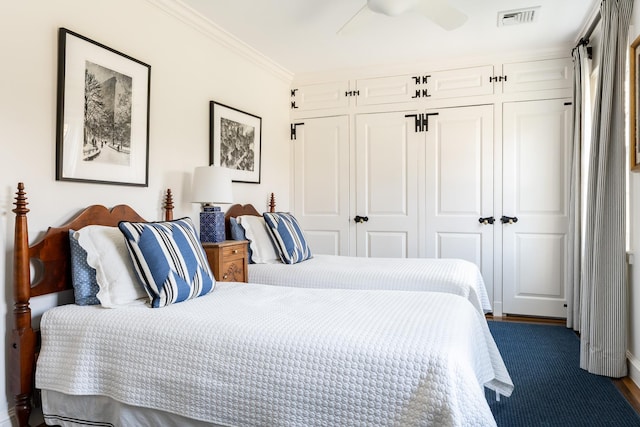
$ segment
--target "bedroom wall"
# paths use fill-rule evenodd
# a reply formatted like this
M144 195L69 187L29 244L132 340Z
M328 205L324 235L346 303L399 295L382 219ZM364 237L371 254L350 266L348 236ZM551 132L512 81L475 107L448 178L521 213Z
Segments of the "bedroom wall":
M24 181L29 200L30 241L34 241L50 225L60 225L68 220L83 207L92 204L111 206L120 203L130 204L149 220L161 219L162 194L167 187L174 191L176 217L190 215L197 220L198 206L188 202L191 175L194 167L208 164L209 101L214 100L262 117L262 170L261 185L234 183L234 200L265 209L270 192L275 192L279 209L288 210L290 169L288 93L291 77L287 71L231 38L224 36L169 0L30 0L0 2L0 50L2 57L0 76L0 240L6 252L0 259L0 276L5 280L5 292L0 294L0 324L6 331L4 349L8 346L12 322L8 306L12 303L13 200L17 182ZM149 184L148 188L55 181L55 160L57 32L59 27L64 27L151 65ZM9 425L9 415L13 405L5 375L5 369L0 369L0 426ZM44 298L31 304L35 312L40 312L53 302ZM4 358L4 350L0 350L0 358Z
M629 367L629 374L636 384L640 385L640 174L636 173L631 173L629 179L629 202L630 250L632 253L633 263L630 267L629 273L629 301L630 325L628 351ZM629 44L640 35L640 8L634 7L632 15L630 31L629 32Z

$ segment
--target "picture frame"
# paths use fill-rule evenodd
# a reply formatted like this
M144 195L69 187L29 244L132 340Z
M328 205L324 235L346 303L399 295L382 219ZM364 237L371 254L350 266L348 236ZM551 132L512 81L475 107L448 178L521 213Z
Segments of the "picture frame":
M259 184L261 177L261 117L234 108L214 101L210 101L210 164L230 168L233 182L255 183Z
M145 63L65 28L58 28L58 70L56 140L56 180L148 187L149 143L149 106L151 66Z
M637 69L640 64L640 52L638 48L640 45L640 35L630 44L629 61L629 78L630 82L629 87L629 108L630 114L629 125L630 129L629 136L630 168L631 172L640 172L640 120L639 116L640 110L640 71Z

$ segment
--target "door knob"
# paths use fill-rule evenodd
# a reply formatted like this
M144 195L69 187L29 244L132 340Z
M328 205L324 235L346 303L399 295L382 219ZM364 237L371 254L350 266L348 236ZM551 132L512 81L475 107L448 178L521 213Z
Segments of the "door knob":
M369 219L369 218L365 216L364 217L357 215L353 218L356 223L363 223L368 221Z
M490 225L494 224L495 220L496 219L492 216L489 217L479 218L479 223L485 225L492 224Z
M500 219L503 224L509 223L507 224L513 224L517 222L518 220L518 218L516 217L502 216Z

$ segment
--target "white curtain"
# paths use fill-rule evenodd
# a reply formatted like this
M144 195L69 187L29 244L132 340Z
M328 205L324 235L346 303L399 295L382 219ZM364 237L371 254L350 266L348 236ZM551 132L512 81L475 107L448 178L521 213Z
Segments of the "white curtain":
M591 66L587 47L588 41L581 41L572 52L574 67L573 105L573 136L572 145L570 151L571 157L569 220L570 236L568 247L568 278L567 301L567 327L580 331L580 281L583 251L582 206L583 170L582 166L583 158L583 149L587 149L590 141L591 110L590 85Z
M613 377L621 377L627 375L626 354L627 296L626 287L625 210L625 176L627 169L625 158L625 77L628 43L627 39L633 0L603 0L600 9L602 36L599 46L599 70L594 97L593 123L591 133L592 141L589 159L585 205L586 217L583 258L579 290L580 304L580 320L579 327L581 339L580 366L592 373Z

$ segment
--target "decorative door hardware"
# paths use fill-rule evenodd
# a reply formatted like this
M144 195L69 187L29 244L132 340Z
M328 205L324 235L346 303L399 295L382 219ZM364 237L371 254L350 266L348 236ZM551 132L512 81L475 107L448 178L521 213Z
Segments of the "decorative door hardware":
M429 116L434 116L440 113L424 113L422 114L413 114L405 115L405 117L413 117L415 121L415 132L429 132L428 122Z
M292 140L296 140L297 136L297 129L296 131L297 126L304 125L304 123L294 123L290 125L290 139Z
M507 77L506 75L504 76L496 76L490 77L490 83L494 82L505 82L507 81Z
M296 93L298 89L291 89L290 92L290 97L295 99ZM296 104L295 100L292 100L291 103L291 109L297 109L298 107Z
M359 96L359 90L355 90L351 91L345 91L345 97L355 96Z
M421 76L416 76L412 77L416 85L421 84L426 84L428 83L428 79L432 76L430 75L425 75Z
M489 224L493 225L495 221L495 218L492 216L488 217L482 217L478 219L479 223L483 225L487 225Z
M517 217L502 216L500 219L500 221L504 224L508 223L509 224L513 224L519 221Z
M430 97L432 96L428 93L428 89L416 89L415 91L415 95L412 96L412 98Z
M366 216L362 217L362 216L357 215L352 219L357 223L363 223L368 221L370 219Z

